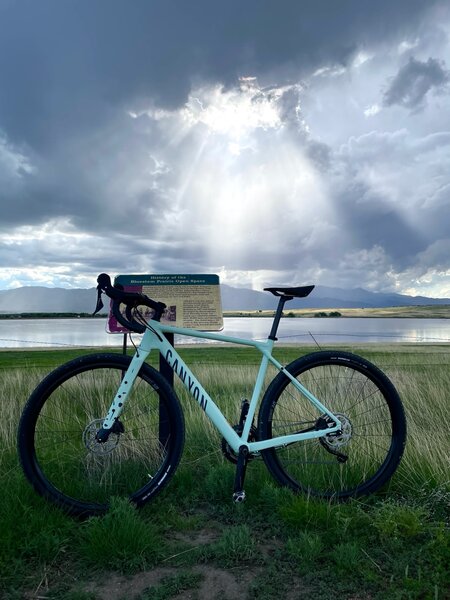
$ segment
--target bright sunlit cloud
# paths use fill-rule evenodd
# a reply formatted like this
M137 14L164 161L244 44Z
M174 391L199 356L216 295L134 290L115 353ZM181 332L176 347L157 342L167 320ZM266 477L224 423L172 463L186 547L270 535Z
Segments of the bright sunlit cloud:
M307 155L305 141L307 134L298 98L299 86L260 88L255 78L244 78L236 88L226 89L222 86L206 86L193 90L186 104L178 111L155 116L150 110L145 114L166 131L176 130L175 123L179 124L189 151L182 152L171 167L163 150L152 158L154 164L163 164L176 178L172 183L180 217L172 220L170 227L172 236L186 236L186 231L202 245L208 263L219 267L226 262L228 274L234 270L248 283L246 275L241 273L246 262L256 271L270 272L284 255L287 262L292 249L308 245L315 237L315 232L323 227L323 215L333 215L333 209L328 206L322 178ZM252 275L251 284L256 280Z
M194 91L182 112L182 117L191 125L202 123L213 133L226 136L237 143L256 129L260 128L264 130L277 128L282 125L279 109L271 97L259 89L255 79L246 78L241 81L240 87L236 89L224 90L223 85L204 90L201 96L196 96Z

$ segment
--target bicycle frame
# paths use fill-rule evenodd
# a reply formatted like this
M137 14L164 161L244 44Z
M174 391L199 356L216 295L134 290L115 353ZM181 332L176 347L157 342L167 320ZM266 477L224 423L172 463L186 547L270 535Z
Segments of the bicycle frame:
M152 350L158 350L181 381L187 390L220 432L235 453L244 445L251 454L270 448L284 446L292 443L320 437L341 430L341 424L338 418L331 412L271 355L275 340L271 339L262 342L167 325L151 320L125 374L103 424L103 430L109 430L120 415L135 380L140 369ZM209 395L163 333L168 333L253 347L261 353L262 357L249 406L248 412L242 434L238 435ZM299 392L309 400L321 413L325 414L335 422L335 426L317 430L275 437L267 440L251 442L249 438L251 428L261 394L269 362L290 379Z

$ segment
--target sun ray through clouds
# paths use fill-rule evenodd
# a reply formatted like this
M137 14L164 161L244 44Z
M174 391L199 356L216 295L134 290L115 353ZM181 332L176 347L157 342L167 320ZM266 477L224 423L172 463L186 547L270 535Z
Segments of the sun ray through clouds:
M169 118L181 122L185 139L190 138L189 152L184 152L179 160L175 192L178 211L184 215L179 224L184 227L184 236L191 235L201 239L208 262L215 265L227 264L229 269L240 270L247 264L253 268L267 270L280 268L280 257L296 248L300 251L323 225L324 215L330 213L322 179L304 150L307 132L300 111L297 85L280 88L260 89L255 78L242 78L238 87L226 90L220 85L194 90L183 109ZM293 93L295 102L285 96ZM188 223L190 233L185 232Z

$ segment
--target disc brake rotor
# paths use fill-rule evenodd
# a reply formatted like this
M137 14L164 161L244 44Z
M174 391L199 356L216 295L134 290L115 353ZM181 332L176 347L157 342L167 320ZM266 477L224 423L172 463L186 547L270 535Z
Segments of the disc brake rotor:
M341 429L339 431L325 435L320 441L331 449L337 450L347 445L350 441L352 437L353 431L352 423L346 415L339 413L335 413L341 424Z
M88 424L83 433L82 439L87 450L95 454L103 455L112 452L118 445L120 438L120 433L111 432L108 437L107 441L102 443L98 441L96 437L97 433L101 428L103 424L103 419L96 419Z

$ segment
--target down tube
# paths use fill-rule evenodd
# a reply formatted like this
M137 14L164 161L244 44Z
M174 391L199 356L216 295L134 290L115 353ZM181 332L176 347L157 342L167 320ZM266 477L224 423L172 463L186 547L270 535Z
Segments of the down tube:
M235 452L239 452L239 448L242 443L241 439L230 425L209 395L170 343L164 337L157 345L158 349L169 365L177 375L190 394L221 433Z

